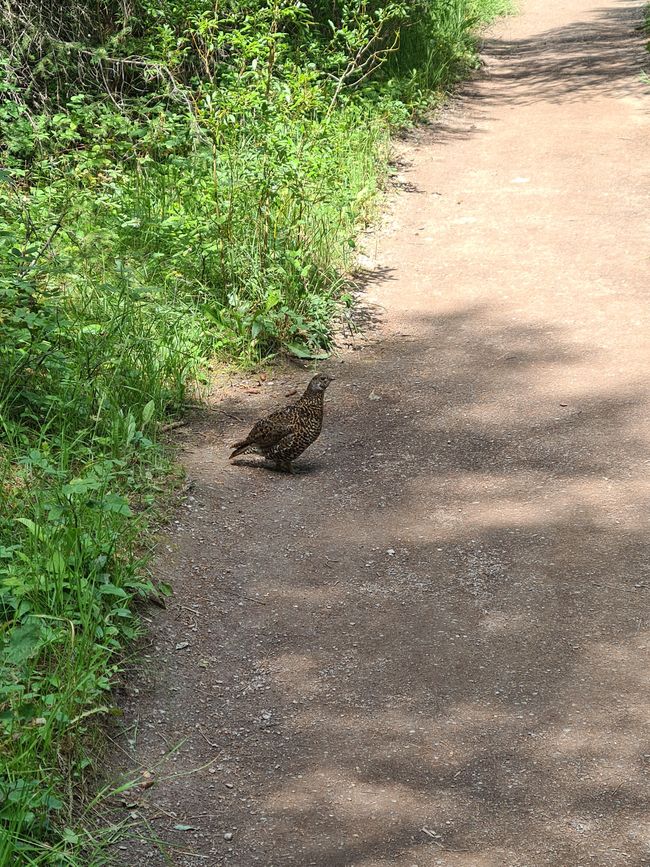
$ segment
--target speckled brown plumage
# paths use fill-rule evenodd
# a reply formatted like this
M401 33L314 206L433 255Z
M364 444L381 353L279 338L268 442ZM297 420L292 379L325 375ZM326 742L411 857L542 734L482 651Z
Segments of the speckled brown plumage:
M325 390L333 379L328 374L319 374L313 377L301 398L294 404L277 411L258 421L244 440L234 444L230 459L247 452L255 451L276 462L278 468L293 473L291 463L300 455L317 439L321 431L323 415L323 399Z

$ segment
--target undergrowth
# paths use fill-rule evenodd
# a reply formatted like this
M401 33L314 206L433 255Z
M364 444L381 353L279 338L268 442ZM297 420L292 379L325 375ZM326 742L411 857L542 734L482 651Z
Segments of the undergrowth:
M161 419L182 410L186 386L201 376L201 363L214 355L249 366L283 351L305 358L321 358L331 350L333 317L350 300L345 283L359 229L371 216L387 167L390 130L410 122L476 62L475 28L502 9L500 0L260 0L213 3L202 0L66 1L59 4L0 0L0 756L0 864L90 865L102 860L78 795L92 765L92 734L97 720L108 711L121 653L138 632L132 600L158 592L147 579L141 552L143 534L169 469L156 439Z

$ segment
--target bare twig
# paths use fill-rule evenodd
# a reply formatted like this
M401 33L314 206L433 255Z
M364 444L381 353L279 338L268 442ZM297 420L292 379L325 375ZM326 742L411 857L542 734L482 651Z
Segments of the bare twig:
M344 71L337 80L337 85L325 115L329 117L337 101L343 87L349 84L356 86L371 75L376 69L384 63L388 55L398 49L400 36L399 31L393 34L393 40L391 45L382 47L375 47L383 37L382 28L382 22L378 22L374 31L363 46L358 49L354 57L350 59ZM354 76L358 76L355 81L350 81Z
M187 420L177 420L166 424L161 427L161 431L164 432L170 431L187 425Z
M243 419L236 415L228 412L217 407L211 407L206 405L200 404L186 403L183 405L187 408L205 410L210 412L214 412L222 414L239 422L244 423Z
M67 213L68 208L66 207L60 214L56 223L52 229L48 237L36 254L27 267L22 273L23 277L27 275L36 265L40 259L50 247L54 239L59 232L61 230L64 218Z
M219 745L210 741L207 737L203 731L201 727L198 727L198 731L209 746L214 749L221 749Z
M265 606L267 603L261 600L253 598L232 589L221 586L219 587L217 592L223 592L232 596L246 600L256 604Z

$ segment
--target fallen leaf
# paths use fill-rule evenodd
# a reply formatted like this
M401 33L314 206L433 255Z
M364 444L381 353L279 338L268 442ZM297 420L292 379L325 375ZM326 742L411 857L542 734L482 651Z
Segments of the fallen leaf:
M148 779L143 779L143 780L140 784L139 788L143 790L145 790L150 788L154 786L155 781L152 777Z

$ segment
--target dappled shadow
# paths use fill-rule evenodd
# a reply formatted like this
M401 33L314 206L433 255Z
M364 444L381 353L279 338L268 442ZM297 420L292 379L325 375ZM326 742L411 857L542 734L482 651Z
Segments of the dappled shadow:
M194 863L187 850L236 867L378 867L440 864L467 867L590 864L600 867L647 863L648 655L647 595L650 584L647 488L637 472L648 456L634 420L647 410L645 394L622 386L565 395L547 387L559 371L586 364L598 351L566 340L560 327L505 323L486 305L437 316L413 317L411 338L395 336L337 367L323 436L303 460L314 469L303 478L223 468L236 421L215 429L213 416L202 421L214 438L186 455L194 491L167 540L157 571L174 585L175 595L152 629L153 680L133 704L125 698L126 726L141 720L134 760L153 768L173 742L187 739L162 772L185 771L215 760L213 767L163 783L140 796L135 806L170 843L175 865ZM270 398L235 395L220 405L249 422ZM134 842L127 845L124 864L162 863ZM242 595L229 601L219 595L223 584ZM174 650L185 639L189 650Z
M505 102L520 104L543 101L556 103L635 93L639 86L638 73L647 63L646 38L642 30L643 9L641 4L622 2L618 7L595 10L593 19L575 22L521 39L487 38L482 45L486 63L483 71L476 79L475 86L487 77L491 84L480 93L488 103Z
M229 447L260 414L285 401L310 378L307 367L281 369L249 390L225 387L213 412L197 412L188 431L184 459L194 486L160 547L156 573L175 588L166 611L154 614L143 677L127 685L124 700L124 768L149 767L158 784L129 796L126 809L138 824L120 854L124 866L165 863L146 841L146 824L166 841L174 865L205 863L235 867L542 867L649 865L650 859L647 795L650 742L648 712L650 549L648 534L647 386L617 369L612 340L571 323L561 326L550 286L541 300L503 320L491 305L467 304L437 315L399 313L400 334L389 334L369 350L357 340L358 331L383 328L381 307L359 307L340 343L358 351L326 363L337 377L328 393L324 433L295 466L306 471L296 477L228 464ZM495 103L562 102L632 92L642 38L636 30L639 8L624 3L585 22L556 28L530 39L489 39L487 67L468 88L480 101L422 132L423 141L472 136ZM369 268L360 278L366 291L400 276L392 294L396 311L412 276ZM619 330L636 315L632 303L614 324ZM597 288L584 303L600 304Z
M393 269L377 265L369 262L369 267L360 267L348 277L347 289L354 302L344 309L338 321L334 336L334 346L338 348L357 349L369 339L374 338L382 323L385 311L381 305L371 302L367 293L373 286L395 280Z

